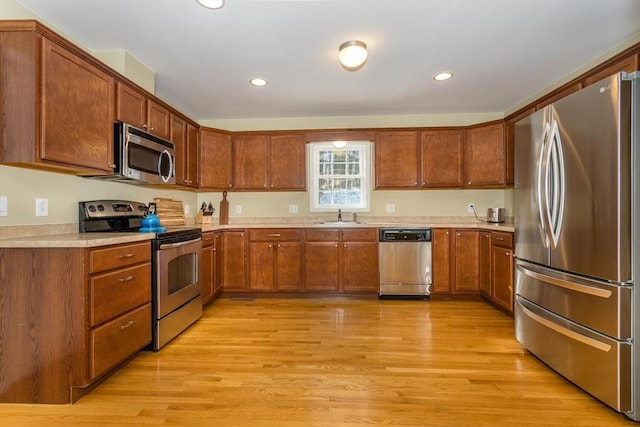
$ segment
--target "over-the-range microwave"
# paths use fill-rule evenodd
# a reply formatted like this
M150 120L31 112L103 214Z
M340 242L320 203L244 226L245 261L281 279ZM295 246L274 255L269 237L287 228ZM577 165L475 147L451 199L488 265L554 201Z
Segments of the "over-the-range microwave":
M116 122L114 126L114 175L106 175L90 176L90 178L139 184L175 184L175 155L174 144L126 123Z

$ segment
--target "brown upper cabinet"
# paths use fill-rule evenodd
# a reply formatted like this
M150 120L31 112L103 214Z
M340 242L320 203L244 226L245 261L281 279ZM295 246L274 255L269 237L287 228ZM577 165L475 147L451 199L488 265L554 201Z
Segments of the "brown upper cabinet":
M305 170L305 144L303 134L240 133L233 136L233 188L241 190L302 190L306 189Z
M0 76L0 117L4 117L0 124L0 163L27 164L44 168L61 169L78 173L113 173L113 131L115 96L115 84L113 78L101 64L35 21L6 21L0 24Z
M232 142L231 133L215 129L207 128L200 128L199 136L200 140L199 156L200 156L199 166L200 188L209 189L230 189L232 186Z
M466 132L465 153L465 160L464 164L465 176L465 187L470 188L487 188L504 186L506 183L506 154L504 132L504 121L494 123L481 125L468 128Z
M199 184L198 162L199 150L199 135L198 128L180 116L171 113L171 141L175 146L175 169L176 185L192 187L198 188Z
M419 146L418 131L404 130L400 131L381 131L377 133L375 141L375 189L419 188L418 172L420 163L419 156L420 155Z
M171 136L171 117L169 109L156 102L141 91L131 86L121 82L117 82L117 100L116 119L140 128L161 138L169 140Z
M463 187L463 148L464 134L462 130L452 130L440 131L436 130L434 131L421 131L422 176L422 187L429 187L440 188L451 187Z

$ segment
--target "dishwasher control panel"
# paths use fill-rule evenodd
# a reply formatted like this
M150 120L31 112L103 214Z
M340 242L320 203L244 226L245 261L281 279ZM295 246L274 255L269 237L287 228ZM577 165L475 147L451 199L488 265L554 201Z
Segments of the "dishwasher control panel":
M406 242L431 241L431 228L384 228L379 230L379 242Z

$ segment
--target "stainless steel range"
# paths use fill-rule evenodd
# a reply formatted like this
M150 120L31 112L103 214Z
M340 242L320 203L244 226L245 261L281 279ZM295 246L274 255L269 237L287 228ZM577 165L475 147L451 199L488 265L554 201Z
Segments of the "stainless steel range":
M198 277L198 270L202 251L201 231L198 227L168 227L166 231L158 232L152 242L152 272L153 308L152 312L153 350L158 350L200 318L202 314L201 287ZM143 219L147 212L147 207L144 203L119 200L98 200L79 202L79 232L138 232L142 226Z

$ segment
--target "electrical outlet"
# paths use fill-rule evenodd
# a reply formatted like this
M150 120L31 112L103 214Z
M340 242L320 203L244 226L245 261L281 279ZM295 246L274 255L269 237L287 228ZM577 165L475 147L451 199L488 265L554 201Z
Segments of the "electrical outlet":
M395 211L395 204L386 204L386 213L394 213Z
M468 203L467 208L468 213L474 213L475 211L475 204L473 203Z
M48 216L48 199L44 198L36 198L35 200L36 212L36 216L44 217Z
M241 214L242 212L242 206L240 205L236 205L235 209L236 213L237 214Z
M298 213L298 205L296 204L289 204L289 213L294 214Z
M190 213L190 206L189 204L185 204L183 208L184 214L186 216L188 216Z

